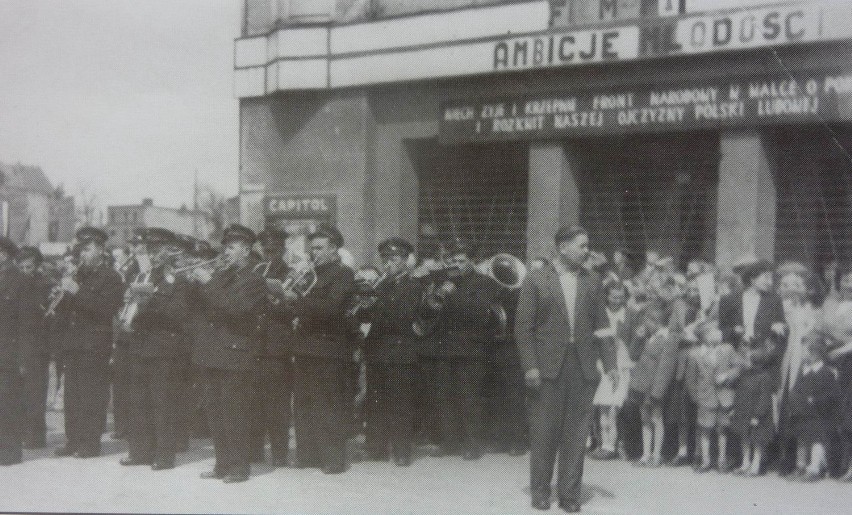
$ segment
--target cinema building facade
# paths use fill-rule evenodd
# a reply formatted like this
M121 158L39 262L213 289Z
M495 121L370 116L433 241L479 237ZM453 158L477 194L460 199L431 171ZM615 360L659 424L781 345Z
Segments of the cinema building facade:
M442 236L467 235L483 245L484 255L505 251L524 257L547 255L557 226L579 222L590 230L594 247L608 252L617 246L658 249L681 262L703 257L727 265L745 252L776 259L800 259L813 265L852 254L852 3L835 1L733 2L730 9L717 9L722 2L705 0L387 1L332 0L307 2L246 0L242 37L235 42L235 91L240 103L240 207L242 220L257 228L268 222L303 228L323 219L338 223L357 261L371 262L377 242L393 234L408 237L426 254L434 250Z

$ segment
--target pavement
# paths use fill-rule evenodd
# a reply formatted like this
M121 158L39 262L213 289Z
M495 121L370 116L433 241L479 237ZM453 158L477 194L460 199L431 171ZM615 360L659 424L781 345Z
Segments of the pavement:
M238 485L198 478L200 473L213 468L213 448L209 440L193 440L189 452L180 455L176 469L155 472L146 467L122 467L117 461L126 454L126 443L104 436L104 454L93 459L53 458L53 447L63 443L61 413L48 412L50 448L25 452L25 463L0 469L0 512L38 511L43 512L221 513L354 513L385 514L414 513L461 514L543 513L529 508L528 456L514 457L503 454L488 454L478 461L469 462L457 457L432 458L421 448L412 467L400 468L389 463L367 462L354 463L346 474L328 476L315 469L273 469L266 465L253 465L251 480ZM772 475L751 479L711 473L697 475L688 468L640 469L624 461L602 461L586 460L583 491L583 513L616 514L758 514L849 513L852 502L852 486L828 479L814 484L795 483ZM555 502L549 513L561 513Z

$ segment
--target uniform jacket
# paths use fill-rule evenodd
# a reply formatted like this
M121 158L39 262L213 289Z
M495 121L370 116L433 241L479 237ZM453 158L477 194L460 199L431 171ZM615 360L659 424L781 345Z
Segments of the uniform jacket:
M782 300L775 293L761 293L754 324L754 338L749 342L741 342L741 335L737 328L744 326L743 313L742 292L735 292L721 299L719 307L719 326L723 334L723 340L735 343L740 343L740 348L749 347L755 368L761 368L769 370L774 380L778 378L781 358L786 347L784 338L772 333L772 326L777 323L783 323L785 319Z
M68 326L63 342L63 350L80 350L110 353L112 344L112 328L113 318L122 303L124 288L120 275L107 263L103 262L94 269L80 268L75 277L80 289L75 295L65 294L58 308L62 311Z
M199 310L199 318L193 346L193 362L199 366L222 370L249 371L253 369L258 355L260 340L258 326L266 298L266 285L263 278L246 266L241 269L231 268L215 272L209 283L197 287L197 299L200 303Z
M438 315L437 337L437 352L440 357L484 357L486 344L492 337L493 329L489 326L491 306L499 301L500 289L499 284L491 278L475 271L450 280L456 285L456 290L451 294L446 296L444 307ZM435 285L440 288L441 284Z
M412 325L421 316L424 288L421 282L406 275L396 280L380 285L376 302L369 311L365 314L371 322L371 328L364 343L366 359L371 362L400 363L414 363L417 358L418 349L421 339L413 332Z
M184 330L185 321L188 315L188 293L189 285L185 279L172 277L171 281L163 273L162 268L152 271L151 279L155 286L155 291L150 300L140 306L139 311L134 321L134 330L138 333L138 338L131 340L131 351L145 357L157 358L164 357L187 356L190 351L189 339Z
M37 273L33 276L25 276L21 274L21 285L20 292L21 296L19 318L20 327L19 332L21 351L24 357L25 363L41 363L48 359L50 354L48 331L48 321L44 316L51 287L41 274Z
M713 348L696 347L692 350L686 366L684 382L688 392L693 400L698 406L710 410L719 408L728 409L733 408L735 392L733 384L736 378L739 360L735 350L729 343L723 343ZM722 377L727 379L721 383L718 379Z
M594 338L594 331L606 328L609 324L601 298L600 281L596 273L581 268L578 272L575 306L575 342L570 341L570 322L558 273L553 264L531 271L526 277L520 291L515 323L515 337L524 370L539 369L543 378L555 379L558 375L567 352L575 352L587 381L596 382L600 377L595 363L600 359L606 371L612 370L616 363L616 350L610 340Z
M284 358L292 354L293 326L293 314L285 302L279 299L275 302L267 301L265 306L263 330L264 334L261 356ZM286 280L290 268L284 262L279 260L271 265L266 277L271 279Z
M9 264L0 272L0 370L18 370L23 363L23 356L21 347L20 336L21 287L22 279L21 275L13 265Z
M350 325L346 317L346 311L352 300L355 291L354 272L336 260L316 267L317 279L316 284L307 295L293 304L293 313L298 319L296 335L293 341L293 354L318 357L347 361L351 361L353 350L349 332Z

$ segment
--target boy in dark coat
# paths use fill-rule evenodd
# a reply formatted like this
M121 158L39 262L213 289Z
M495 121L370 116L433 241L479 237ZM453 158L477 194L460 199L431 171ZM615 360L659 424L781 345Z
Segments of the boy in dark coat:
M797 440L797 462L796 477L804 481L815 481L822 478L826 470L826 451L830 433L835 424L835 417L840 398L840 393L836 371L824 363L825 347L823 339L818 333L812 333L806 337L805 351L802 368L798 380L791 391L788 405L790 415L789 434Z

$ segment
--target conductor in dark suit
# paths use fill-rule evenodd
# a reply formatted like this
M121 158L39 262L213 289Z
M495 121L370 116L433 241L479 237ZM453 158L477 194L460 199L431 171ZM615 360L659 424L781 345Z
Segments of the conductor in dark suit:
M520 290L516 318L515 335L530 397L531 481L532 507L546 511L550 506L550 488L557 452L559 457L557 482L560 508L568 512L578 512L580 508L580 493L586 441L590 427L593 397L600 378L595 364L599 358L614 382L618 380L615 364L615 349L604 340L594 338L594 332L609 324L602 310L600 278L594 273L583 267L589 252L588 233L581 227L566 227L559 230L554 237L558 256L541 268L531 270Z

